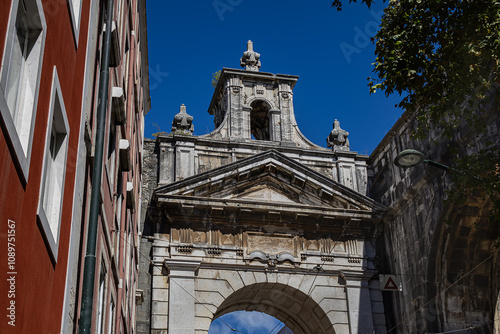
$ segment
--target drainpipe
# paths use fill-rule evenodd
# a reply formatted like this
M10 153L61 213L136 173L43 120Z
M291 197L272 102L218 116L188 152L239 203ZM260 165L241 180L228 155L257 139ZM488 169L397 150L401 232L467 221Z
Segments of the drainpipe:
M98 105L96 125L96 132L95 153L92 180L92 186L88 227L86 252L84 264L83 286L82 291L81 310L79 324L79 334L90 334L92 325L92 321L94 289L94 281L96 269L96 246L98 226L98 221L103 160L103 153L105 132L106 113L108 102L109 69L111 45L111 33L113 10L113 0L108 0L107 9L103 6L102 11L106 10L106 28L103 39L103 50L101 60L101 67L99 87ZM104 0L100 3L104 6Z

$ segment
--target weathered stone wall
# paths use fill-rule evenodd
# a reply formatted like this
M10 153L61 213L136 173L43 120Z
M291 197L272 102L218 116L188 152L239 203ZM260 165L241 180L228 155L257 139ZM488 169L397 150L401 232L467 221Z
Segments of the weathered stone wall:
M142 302L138 302L136 308L136 327L137 333L150 334L151 292L151 269L150 265L151 251L153 240L149 238L153 237L151 222L146 219L148 205L154 190L157 186L158 172L158 166L157 151L155 150L156 140L144 139L143 152L142 186L141 213L140 222L142 222L140 234L144 237L140 239L139 252L138 289L142 291Z
M466 127L462 128L451 141L440 137L438 131L432 132L427 140L416 141L410 135L415 125L407 114L403 115L373 153L369 161L369 193L372 198L389 207L384 219L384 231L380 240L380 247L385 248L386 258L381 260L385 267L380 273L401 274L403 292L384 292L389 333L432 333L473 328L473 333L492 333L494 311L497 304L499 259L495 241L498 233L488 221L488 204L478 198L470 198L466 204L451 203L446 192L454 187L445 171L423 164L414 168L405 169L396 167L393 162L399 152L411 148L424 152L428 159L451 165L453 161L449 148L452 144L459 148L458 154L469 154L472 146L466 145L474 141L485 142L487 138L500 143L498 132L500 125L498 111L489 114L488 132L480 138Z

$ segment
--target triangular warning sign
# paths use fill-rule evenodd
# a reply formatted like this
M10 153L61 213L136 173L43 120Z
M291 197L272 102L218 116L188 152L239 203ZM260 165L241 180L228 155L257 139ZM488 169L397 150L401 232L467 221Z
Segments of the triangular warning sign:
M380 274L379 277L380 289L383 291L402 291L402 288L400 278L396 275L386 275Z
M392 278L392 277L389 276L385 285L383 289L385 290L398 291L399 291L399 288Z

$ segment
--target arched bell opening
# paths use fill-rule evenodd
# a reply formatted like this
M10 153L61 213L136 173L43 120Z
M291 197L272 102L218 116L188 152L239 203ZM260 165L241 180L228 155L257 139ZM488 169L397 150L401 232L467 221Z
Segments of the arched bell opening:
M263 313L273 317L284 323L294 334L334 334L335 332L331 323L328 317L320 305L317 304L312 298L301 291L292 287L278 283L257 283L242 288L236 291L224 300L215 313L212 321L226 314L237 311L255 311Z
M269 112L271 108L268 103L262 100L256 100L251 103L250 119L251 131L251 135L253 139L259 140L263 140L270 141L270 127Z

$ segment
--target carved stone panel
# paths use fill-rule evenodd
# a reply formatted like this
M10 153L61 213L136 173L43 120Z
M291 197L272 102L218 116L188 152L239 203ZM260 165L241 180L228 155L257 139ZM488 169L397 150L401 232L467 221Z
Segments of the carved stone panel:
M282 236L272 236L256 234L252 234L248 233L247 236L247 245L248 253L255 251L259 251L270 254L278 254L284 252L297 256L297 253L295 239L294 237Z

